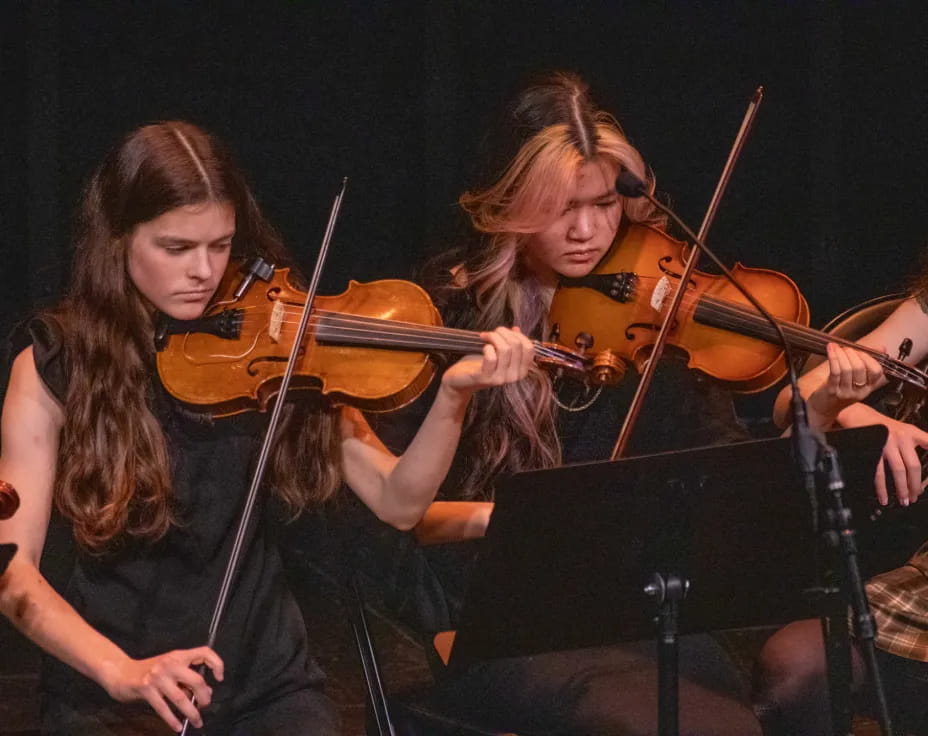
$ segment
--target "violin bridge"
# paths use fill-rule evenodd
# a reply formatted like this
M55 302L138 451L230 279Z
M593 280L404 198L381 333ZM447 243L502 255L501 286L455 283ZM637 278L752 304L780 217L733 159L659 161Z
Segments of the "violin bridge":
M285 307L281 301L275 301L269 321L268 330L269 336L274 343L279 342L285 312Z
M666 298L671 289L671 284L669 279L665 275L658 280L651 297L650 305L656 312L661 312Z

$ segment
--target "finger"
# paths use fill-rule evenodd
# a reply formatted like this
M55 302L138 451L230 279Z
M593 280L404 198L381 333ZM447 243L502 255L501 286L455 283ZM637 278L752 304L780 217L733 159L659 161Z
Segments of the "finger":
M187 650L187 654L190 656L189 663L194 665L205 664L209 666L216 680L221 682L224 678L224 662L215 651L208 647L203 646L191 650Z
M510 355L510 360L505 375L505 382L510 383L515 382L521 379L524 375L525 341L525 337L512 330L507 329L501 332L502 337L507 341L507 349Z
M908 478L905 463L898 449L890 453L886 461L888 465L895 487L897 498L901 501L908 498Z
M841 376L841 364L839 358L839 347L833 343L828 343L826 347L828 360L829 372L828 382L831 394L837 394L840 386Z
M525 377L534 364L535 356L535 347L533 342L516 328L517 333L520 339L521 353L522 357L521 366L520 377Z
M849 352L841 348L836 346L835 355L839 368L839 387L845 394L851 391L853 378L853 369L850 361Z
M907 482L904 497L897 487L897 496L901 505L906 506L917 497L917 489L921 486L922 480L922 471L920 459L913 445L905 444L900 449L900 453L905 466Z
M886 486L885 471L885 467L883 459L881 459L878 464L874 480L875 490L876 496L880 505L885 506L888 502L888 495Z
M488 341L483 348L483 360L481 368L481 371L484 377L492 376L495 371L498 364L498 355L494 346Z
M189 690L200 707L206 707L211 703L212 693L212 689L200 674L189 667L180 667L176 673L176 680Z
M150 686L143 689L142 693L145 699L157 714L173 731L178 732L182 730L182 725L166 702L161 694L156 688Z
M912 426L911 438L916 445L924 449L928 449L928 432L921 430L916 427Z
M497 362L492 376L495 381L504 382L512 359L512 352L502 328L498 328L492 332L488 333L490 342L496 350L497 356Z
M855 350L848 350L846 353L851 375L850 374L851 386L856 392L866 387L868 382L868 372L867 367L863 359L863 354Z
M868 383L875 388L880 386L886 382L886 378L881 365L871 355L861 354L865 364L867 372L867 379Z
M169 700L180 714L191 722L196 728L201 728L203 724L199 711L188 694L183 691L175 682L166 681L161 684L160 688L165 697Z

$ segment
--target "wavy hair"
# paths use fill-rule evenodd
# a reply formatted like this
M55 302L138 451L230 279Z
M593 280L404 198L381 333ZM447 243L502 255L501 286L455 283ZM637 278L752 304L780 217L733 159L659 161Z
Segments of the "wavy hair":
M467 245L440 256L428 268L434 280L439 271L453 269L456 276L439 287L439 300L450 300L454 291L466 291L474 304L469 326L486 331L502 324L519 326L524 333L542 338L548 306L539 281L525 263L525 247L531 236L547 228L565 208L580 167L587 162L602 162L634 172L654 192L654 178L614 117L596 107L583 80L570 73L556 73L527 88L515 99L500 127L489 171L490 183L465 192L458 200L477 234ZM465 496L490 496L493 477L502 472L558 465L561 457L556 431L551 381L536 368L526 381L480 392L473 400L467 420L465 442L473 457L466 474ZM664 219L646 199L619 198L624 216L632 221L664 226Z
M161 539L173 524L184 522L175 517L169 457L163 430L154 413L154 329L152 313L127 272L127 246L136 226L178 207L213 202L231 202L237 217L232 256L257 254L281 266L288 261L279 236L264 218L238 167L217 140L190 123L170 121L144 126L131 133L106 156L85 187L78 214L74 263L68 293L54 315L63 326L70 374L55 493L57 508L72 522L76 541L88 551L101 552L124 536L150 541ZM337 414L330 406L314 409L302 405L288 407L270 474L276 491L290 506L298 508L334 495L340 474L329 460L337 447ZM307 449L312 441L324 451L310 455Z

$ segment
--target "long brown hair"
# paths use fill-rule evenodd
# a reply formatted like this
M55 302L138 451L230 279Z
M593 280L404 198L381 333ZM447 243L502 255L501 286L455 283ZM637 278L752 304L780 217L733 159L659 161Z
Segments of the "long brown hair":
M101 551L123 535L150 541L158 540L175 523L169 458L163 431L153 412L154 328L150 311L127 273L127 245L136 226L180 206L210 202L231 202L237 218L232 255L258 254L281 266L288 260L278 235L263 216L240 171L218 140L188 122L170 121L144 126L132 132L106 156L87 184L79 209L74 263L68 294L54 315L63 325L70 373L55 495L57 506L73 524L75 538L86 550ZM296 509L334 494L340 475L332 460L337 448L337 411L330 407L288 407L270 473L277 493Z
M489 145L491 160L482 185L464 193L458 200L476 234L465 246L445 253L428 266L426 277L438 283L438 301L452 301L454 291L466 291L473 303L469 328L488 331L501 324L518 326L527 334L541 338L548 307L539 281L524 261L524 249L531 235L545 229L563 209L580 165L592 161L608 161L618 170L629 169L654 188L654 180L637 150L630 144L615 118L595 105L584 82L575 75L561 72L545 77L518 94ZM470 456L463 493L469 496L489 496L496 474L560 464L561 453L555 427L555 413L551 381L536 368L525 381L477 393L470 407L461 450ZM624 216L633 221L663 226L664 220L646 199L628 200L620 197ZM440 271L455 270L455 279L441 278Z

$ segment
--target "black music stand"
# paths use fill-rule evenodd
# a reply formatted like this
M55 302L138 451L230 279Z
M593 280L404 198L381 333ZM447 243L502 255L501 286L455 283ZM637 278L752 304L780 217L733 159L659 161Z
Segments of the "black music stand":
M504 480L498 492L486 539L470 583L449 664L453 669L487 659L604 645L653 637L659 618L659 716L673 721L662 733L677 733L677 629L684 633L775 624L820 614L804 592L819 586L815 552L818 545L810 519L809 502L793 469L789 439L775 439L521 473ZM874 473L887 433L884 426L830 432L828 440L842 458L848 498L855 519L867 517ZM655 605L654 593L672 593ZM685 603L679 602L688 584Z

